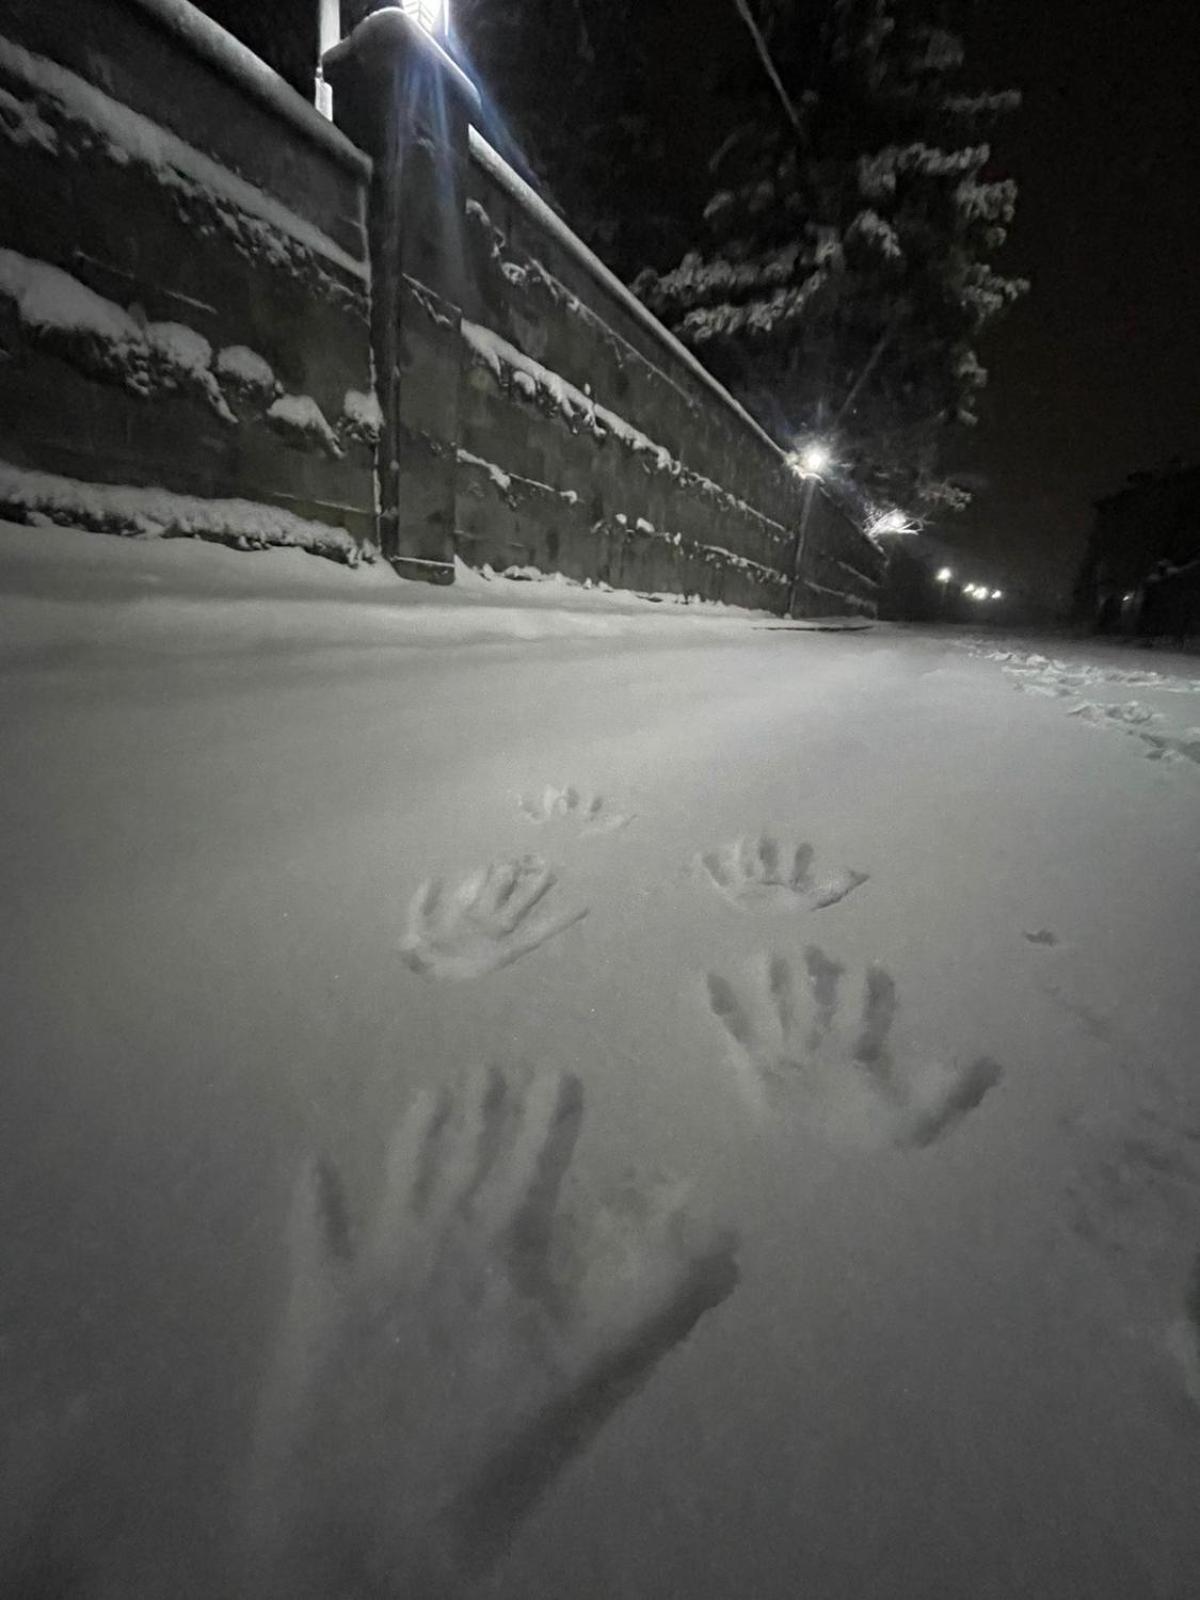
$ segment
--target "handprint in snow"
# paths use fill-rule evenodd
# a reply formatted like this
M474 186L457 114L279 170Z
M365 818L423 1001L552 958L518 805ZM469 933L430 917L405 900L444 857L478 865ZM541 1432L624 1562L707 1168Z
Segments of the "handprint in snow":
M423 1092L399 1124L389 1150L381 1195L367 1227L356 1233L336 1171L324 1163L303 1171L291 1220L291 1286L255 1443L250 1539L254 1593L272 1600L395 1595L431 1600L456 1595L501 1555L514 1530L555 1477L738 1281L734 1240L692 1226L678 1186L630 1183L610 1204L585 1206L568 1193L569 1173L583 1118L583 1088L573 1076L505 1073L495 1068L472 1076L457 1092Z
M889 1043L897 1007L895 982L883 968L870 966L865 977L862 1013L857 1023L846 1028L839 1016L842 966L814 946L806 950L800 976L783 956L771 956L741 993L727 978L711 973L706 981L709 1006L725 1036L730 1057L755 1101L776 1090L798 1097L809 1117L830 1140L864 1146L925 1147L945 1135L1001 1080L1002 1068L984 1056L967 1065L947 1064L915 1054L894 1059Z
M777 840L765 835L755 840L740 838L697 858L701 869L718 893L740 910L815 911L837 903L866 881L869 875L843 866L822 874L813 871L814 846L802 842L789 854L781 850Z
M406 934L400 946L403 960L413 971L440 979L463 980L498 969L533 951L588 914L587 906L556 915L548 913L542 904L557 882L555 873L538 857L529 857L494 863L468 876L449 896L441 879L430 879L420 887L409 906Z
M578 823L581 832L586 835L608 834L623 830L634 818L633 814L613 810L601 794L586 795L570 784L562 790L549 785L539 794L520 797L520 811L532 822L545 823L560 819L572 820Z

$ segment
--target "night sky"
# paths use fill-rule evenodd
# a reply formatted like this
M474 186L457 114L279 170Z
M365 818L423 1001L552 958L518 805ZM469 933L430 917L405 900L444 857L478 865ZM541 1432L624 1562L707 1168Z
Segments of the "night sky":
M1069 596L1096 498L1121 487L1128 473L1163 466L1175 456L1200 465L1200 0L979 0L965 36L968 85L1023 90L1024 106L993 132L993 175L1016 177L1021 188L1017 219L997 266L1033 281L1031 293L983 336L980 354L991 375L978 428L963 435L950 460L976 496L972 507L932 528L928 549L952 560L964 578L986 579L1044 602ZM703 161L710 143L695 112L694 70L715 48L746 48L733 0L688 0L689 29L680 37L676 0L662 0L663 48L676 58L666 91L678 97L679 161Z
M959 456L966 470L982 474L974 507L941 531L949 542L976 557L980 576L1068 589L1096 497L1120 487L1129 471L1159 467L1175 456L1200 464L1200 6L1193 0L999 0L981 7L967 47L973 77L1025 90L1025 107L996 137L997 168L1019 179L1018 218L1002 263L1033 280L1033 292L984 341L983 356L993 375L980 426Z

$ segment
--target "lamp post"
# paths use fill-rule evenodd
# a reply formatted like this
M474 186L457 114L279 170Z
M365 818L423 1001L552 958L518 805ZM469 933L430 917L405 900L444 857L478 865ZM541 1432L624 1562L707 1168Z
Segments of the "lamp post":
M795 601L801 579L801 567L810 519L818 480L831 464L832 454L828 445L817 439L812 439L798 451L793 451L788 459L793 469L806 481L800 516L790 560L790 579L784 613L788 618L793 615Z
M315 76L314 101L317 110L329 120L333 120L333 102L332 89L325 78L323 68L323 57L341 41L341 28L340 0L318 0L318 58Z
M946 605L946 598L950 581L953 577L953 571L948 566L944 566L937 571L935 576L939 589L939 598L937 610L937 620L944 620Z

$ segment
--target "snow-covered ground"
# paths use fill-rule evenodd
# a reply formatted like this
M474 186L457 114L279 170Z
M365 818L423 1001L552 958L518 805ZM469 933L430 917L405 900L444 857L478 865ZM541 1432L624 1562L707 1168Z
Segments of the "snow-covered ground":
M160 1597L369 1595L754 1600L1185 1600L1200 1569L1200 983L1200 674L1186 657L885 627L851 633L795 629L758 615L479 577L439 592L301 555L0 528L0 629L4 736L0 1328L0 1560L12 1594Z

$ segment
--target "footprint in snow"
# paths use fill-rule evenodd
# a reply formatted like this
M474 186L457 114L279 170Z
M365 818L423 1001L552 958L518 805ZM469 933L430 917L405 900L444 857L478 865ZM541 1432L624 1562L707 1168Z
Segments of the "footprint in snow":
M453 1600L494 1563L548 1487L707 1315L731 1294L738 1280L735 1238L694 1219L680 1184L632 1177L603 1200L573 1183L571 1169L584 1118L584 1091L577 1077L490 1069L471 1074L456 1088L421 1092L392 1133L376 1204L356 1223L338 1171L327 1161L305 1163L295 1190L288 1234L288 1287L256 1424L244 1503L247 1585L238 1591L275 1600L321 1600L354 1594Z
M400 947L403 960L414 972L445 980L465 980L502 968L540 947L588 914L588 907L553 914L543 905L557 882L555 873L537 857L531 856L494 863L471 874L448 894L441 878L428 880L418 890L409 906L406 932Z
M847 1024L840 1015L840 991L844 968L815 945L805 949L802 971L778 955L765 959L741 989L719 974L708 974L707 995L710 1011L723 1032L731 1063L756 1103L780 1091L799 1100L813 1123L833 1142L867 1148L887 1146L910 1148L928 1146L949 1133L1000 1082L1003 1068L985 1056L964 1065L908 1053L894 1056L889 1042L898 1005L894 980L883 968L871 965L865 975L861 1015Z
M868 874L840 866L827 873L813 872L813 845L801 842L790 854L781 850L777 841L765 835L755 840L740 838L696 858L699 868L716 891L739 910L815 911L836 904L868 880Z
M540 795L527 795L520 798L520 811L530 820L540 824L559 819L575 820L584 834L606 834L622 830L634 819L633 815L614 811L610 808L602 795L597 794L585 795L572 785L562 789L547 786Z

